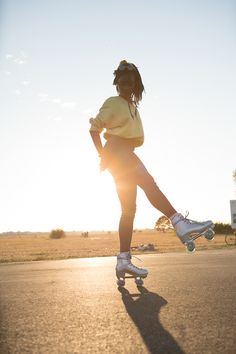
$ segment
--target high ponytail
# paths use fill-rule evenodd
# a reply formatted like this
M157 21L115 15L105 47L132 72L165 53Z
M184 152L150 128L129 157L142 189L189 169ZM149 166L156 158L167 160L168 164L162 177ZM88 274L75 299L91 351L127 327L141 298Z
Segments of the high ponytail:
M126 60L122 60L119 65L117 69L115 70L113 74L115 77L112 84L117 86L118 80L124 73L131 72L134 74L135 78L135 84L134 89L132 94L132 98L137 106L142 99L142 94L144 90L144 86L142 82L142 79L137 67L132 63L127 62Z

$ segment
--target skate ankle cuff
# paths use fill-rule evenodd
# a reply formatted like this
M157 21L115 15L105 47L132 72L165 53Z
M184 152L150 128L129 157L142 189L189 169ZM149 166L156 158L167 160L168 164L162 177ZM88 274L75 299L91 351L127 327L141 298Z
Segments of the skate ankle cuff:
M118 259L127 259L131 258L130 252L120 252L117 256Z
M168 218L171 220L175 218L176 216L180 215L180 214L176 212L177 213L175 213L171 216Z
M182 220L183 220L183 218L182 214L178 213L176 213L170 217L171 222L174 227ZM175 222L174 219L177 219Z

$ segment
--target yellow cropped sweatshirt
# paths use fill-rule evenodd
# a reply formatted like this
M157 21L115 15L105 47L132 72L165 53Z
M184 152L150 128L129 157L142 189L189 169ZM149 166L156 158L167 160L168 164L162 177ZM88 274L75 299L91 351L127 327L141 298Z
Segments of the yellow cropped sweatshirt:
M95 118L91 118L90 121L91 126L90 131L96 131L100 133L105 129L104 137L107 138L112 135L127 139L129 139L130 143L135 147L142 145L144 141L144 133L141 119L138 111L134 104L130 103L121 96L114 96L107 99L102 106L99 111L99 112Z

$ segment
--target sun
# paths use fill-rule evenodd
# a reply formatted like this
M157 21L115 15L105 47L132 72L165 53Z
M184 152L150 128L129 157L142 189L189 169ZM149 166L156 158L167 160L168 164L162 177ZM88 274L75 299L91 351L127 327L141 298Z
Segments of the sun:
M107 170L102 172L99 171L99 166L90 165L83 173L81 171L76 187L74 184L74 193L72 190L72 195L76 192L76 196L72 199L74 200L73 213L76 221L76 216L74 211L76 211L78 216L77 219L79 224L83 225L83 229L90 230L117 230L120 214L120 203L117 195L114 181L112 176Z

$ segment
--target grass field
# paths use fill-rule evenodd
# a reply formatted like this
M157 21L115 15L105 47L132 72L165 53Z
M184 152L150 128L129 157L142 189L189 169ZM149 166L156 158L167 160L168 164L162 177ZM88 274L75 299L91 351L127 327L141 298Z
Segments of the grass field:
M87 238L82 236L82 232L75 232L71 233L67 232L65 238L57 239L51 239L48 233L43 233L11 235L0 235L0 262L14 262L59 259L105 256L113 256L117 254L119 250L119 242L117 232L90 232ZM185 251L185 247L176 236L174 232L168 232L164 233L151 230L142 230L134 232L132 243L132 248L139 245L151 243L155 245L155 251L141 251L133 250L133 254L157 253L161 253ZM214 240L210 242L203 238L196 239L196 250L224 248L231 248L235 246L227 246L225 243L224 235L215 235Z

